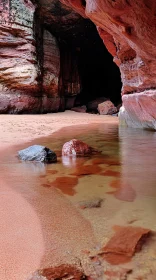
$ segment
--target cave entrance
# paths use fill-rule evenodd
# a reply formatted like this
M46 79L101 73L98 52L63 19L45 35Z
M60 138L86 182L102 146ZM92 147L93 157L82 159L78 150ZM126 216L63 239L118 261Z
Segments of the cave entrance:
M94 34L94 36L89 44L85 44L79 53L79 57L78 61L80 77L82 86L82 90L80 94L83 103L87 104L90 101L96 99L100 97L105 97L109 99L117 106L121 101L121 81L120 72L118 68L114 62L112 57L107 50L98 34Z
M62 93L65 97L66 103L66 109L71 109L72 107L86 105L88 111L90 111L88 104L91 101L98 99L103 100L104 97L111 100L114 104L116 106L121 103L121 80L120 73L119 69L113 61L113 57L109 53L105 47L97 31L95 26L89 20L85 20L85 27L78 33L74 36L64 39L61 43L61 77Z

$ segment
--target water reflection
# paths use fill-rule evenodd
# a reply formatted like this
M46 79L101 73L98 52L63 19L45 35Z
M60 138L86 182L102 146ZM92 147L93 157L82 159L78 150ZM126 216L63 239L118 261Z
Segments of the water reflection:
M76 157L74 156L70 157L64 156L62 156L62 164L65 166L70 168L71 167L76 166Z
M27 172L35 175L44 175L46 171L46 165L44 163L40 162L26 162L22 161L21 164L23 165L23 169Z
M78 258L82 258L82 251L95 247L99 247L106 244L113 232L114 225L125 226L129 225L147 228L156 232L156 225L154 222L156 219L156 171L155 173L156 159L155 155L156 147L156 132L144 131L136 129L122 128L118 129L118 125L108 124L94 125L62 129L48 138L40 140L39 143L47 146L51 149L58 152L58 163L47 165L29 162L21 162L16 158L17 150L12 153L5 156L5 160L1 158L1 176L7 183L12 190L21 195L24 200L30 205L38 219L45 249L43 258L41 262L41 266L47 266L61 258L65 260L69 259L69 252ZM129 279L136 279L141 271L145 271L145 275L149 270L156 274L156 244L154 240L150 242L142 250L138 257L134 257L132 265L135 269L136 275ZM61 157L61 150L64 143L72 138L76 138L99 150L103 152L97 156L83 158L67 157ZM98 208L83 209L79 207L80 202L85 201L89 202L97 198L104 200L102 205ZM18 226L22 228L22 221Z
M132 187L136 191L137 195L152 196L156 196L156 156L155 158L156 150L156 132L142 130L126 128L119 128L120 146L120 150L122 162L122 181L126 186L126 184Z

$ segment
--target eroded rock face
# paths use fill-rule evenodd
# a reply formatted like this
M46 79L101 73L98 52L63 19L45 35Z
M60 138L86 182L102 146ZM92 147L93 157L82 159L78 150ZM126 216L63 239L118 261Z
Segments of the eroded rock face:
M122 96L124 106L120 109L120 120L121 124L126 125L137 128L152 129L156 129L156 109L155 111L156 105L156 90L146 90L144 91L139 93L135 93L128 95L127 94Z
M114 58L114 62L119 66L121 72L123 104L124 114L121 110L120 119L130 126L156 129L155 116L153 113L153 107L155 107L156 89L156 42L155 36L156 28L156 2L153 0L135 1L137 0L121 0L117 1L101 0L86 0L86 3L83 5L82 1L62 0L62 1L75 10L88 17L96 24L99 34L108 50ZM152 98L147 92L152 89ZM140 113L140 103L142 108ZM148 102L148 110L146 105Z
M62 0L63 4L56 0L41 0L37 1L33 0L3 0L0 4L0 43L1 47L0 54L0 113L28 113L51 112L65 109L64 95L67 99L80 93L81 89L81 83L75 61L79 48L75 48L75 55L71 50L73 47L72 35L78 42L81 36L77 36L81 30L89 27L80 15L90 18L95 24L98 32L106 47L113 57L115 62L120 69L122 82L122 93L123 107L120 112L120 116L121 122L130 126L156 129L155 115L154 108L156 104L156 47L155 49L156 41L155 37L156 27L156 4L154 0L121 0L117 1L103 0L88 0L84 1L76 0ZM60 57L59 49L65 49L66 42L71 43ZM68 6L66 9L64 3Z
M75 33L82 32L85 26L83 17L66 7L57 0L51 1L43 0L4 0L0 2L0 93L0 113L38 113L64 111L65 107L65 103L64 96L76 94L80 92L80 80L75 62L75 56L73 56L70 48L60 56L60 49L66 45L66 39L68 42ZM67 68L71 65L69 72Z
M35 113L39 111L40 107L40 99L38 98L39 92L39 85L37 80L39 75L39 69L36 58L36 51L35 42L33 34L33 30L35 6L30 0L26 1L22 0L3 0L0 4L0 77L0 113L8 112L9 113L30 112L30 111Z
M58 44L56 39L51 33L46 30L44 30L43 41L43 53L44 57L43 64L43 88L42 107L42 111L45 112L57 112L59 109L60 104L59 87L60 64L60 53Z

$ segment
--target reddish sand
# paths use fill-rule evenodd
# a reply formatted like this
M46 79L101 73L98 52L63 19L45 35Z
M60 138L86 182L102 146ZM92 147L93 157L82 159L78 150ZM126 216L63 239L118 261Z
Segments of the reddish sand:
M43 188L38 190L38 186L35 178L29 182L29 176L27 176L27 182L18 188L14 182L14 176L16 176L16 166L10 164L10 167L1 166L0 188L0 211L1 215L0 234L0 246L1 250L0 257L0 280L26 280L37 268L46 268L51 265L60 264L65 261L68 263L75 263L80 256L80 252L87 250L95 245L96 241L93 230L90 223L79 212L56 188ZM50 134L63 127L72 125L98 123L118 123L118 118L72 112L67 112L63 113L40 115L1 115L0 120L0 145L1 157L10 147L10 151L14 151L13 146L27 142Z
M102 116L91 114L78 113L70 111L68 111L61 113L48 114L40 115L1 115L0 120L0 149L2 149L6 146L10 146L23 143L29 141L36 139L41 137L48 136L59 129L65 127L73 125L87 124L96 123L118 123L118 118L109 116Z

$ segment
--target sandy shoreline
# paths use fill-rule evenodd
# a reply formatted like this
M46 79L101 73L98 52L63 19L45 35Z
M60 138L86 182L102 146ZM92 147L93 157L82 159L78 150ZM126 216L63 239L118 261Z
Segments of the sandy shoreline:
M50 114L40 115L0 115L0 149L1 151L8 147L24 143L39 138L48 136L60 129L64 127L75 125L87 124L96 123L118 123L118 118L110 116L101 116L93 114L78 113L70 111L65 111L67 112Z
M17 162L7 164L6 158L3 166L3 161L2 156L8 154L8 150L11 156L14 151L14 147L26 143L31 142L36 139L37 143L40 138L49 136L61 128L69 126L98 123L118 123L118 117L103 116L65 111L67 112L61 113L42 115L1 115L0 120L0 141L1 163L0 190L0 211L1 215L0 238L0 246L1 250L0 259L0 280L28 280L31 273L42 267L45 268L59 264L69 263L76 264L77 256L82 255L82 251L93 247L96 243L96 239L91 225L86 218L84 218L64 195L56 189L48 189L40 187L40 182L37 175L33 177L31 172Z
M151 258L155 253L154 240L151 240L151 245L147 243L139 254L133 257L132 261L115 267L98 257L99 250L103 247L114 233L113 225L123 226L132 225L150 229L155 231L155 226L153 222L155 218L155 184L153 184L155 159L149 152L149 144L143 154L144 144L153 141L153 151L155 147L154 135L138 131L138 134L131 130L128 135L127 129L120 136L122 140L119 144L118 131L118 117L103 116L66 111L61 113L42 115L0 115L0 146L1 162L0 185L0 280L29 280L52 279L38 276L43 274L44 269L49 273L59 273L54 279L66 279L61 277L64 266L67 274L67 267L71 266L68 275L68 279L81 279L77 276L76 268L80 269L86 276L91 275L92 279L101 280L104 270L119 275L125 270L132 270L133 274L128 276L129 280L146 278L155 275L155 258ZM18 149L36 143L47 143L51 145L49 139L52 139L52 149L58 151L67 138L66 131L69 137L82 137L86 142L96 144L100 151L103 146L107 156L101 166L100 162L88 159L75 165L67 167L58 156L58 163L54 165L38 165L31 163L20 162L16 156ZM100 208L80 209L79 202L91 200L98 197L103 200ZM84 165L99 168L99 171L87 176L81 176L81 164L86 169ZM143 177L142 169L147 171L150 175L147 184L147 179ZM64 191L69 187L75 190L74 196ZM118 189L115 197L113 189L115 181ZM146 198L140 196L147 190ZM138 166L138 160L142 161L139 170ZM133 178L137 168L138 176ZM99 130L99 139L95 132ZM134 144L138 147L133 150ZM74 175L75 170L79 172ZM96 126L98 129L93 132ZM148 191L146 187L149 183ZM122 279L118 277L112 279ZM61 182L63 182L61 190ZM148 216L150 219L144 218Z

